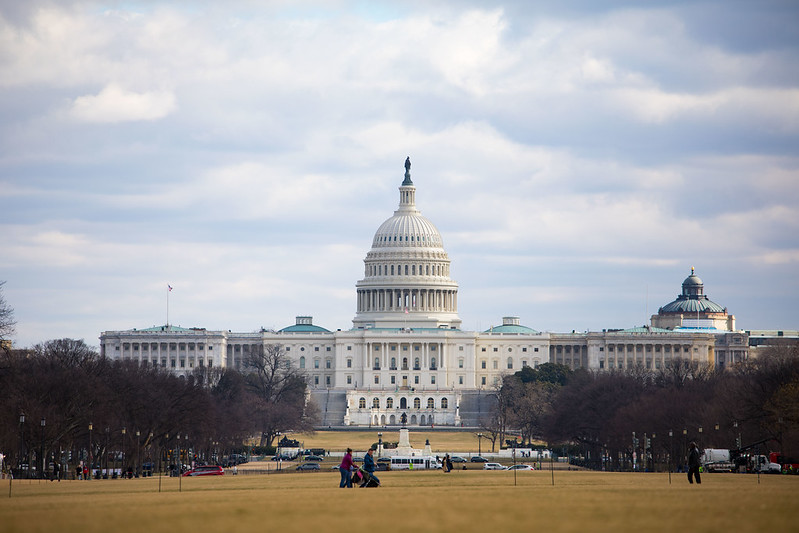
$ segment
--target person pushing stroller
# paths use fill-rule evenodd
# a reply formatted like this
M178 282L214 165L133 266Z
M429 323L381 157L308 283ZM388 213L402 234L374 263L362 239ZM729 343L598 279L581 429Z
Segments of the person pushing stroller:
M364 474L364 480L359 487L373 487L380 486L380 480L374 474L376 467L374 456L375 447L373 445L367 452L365 456L364 455L363 465L361 469Z

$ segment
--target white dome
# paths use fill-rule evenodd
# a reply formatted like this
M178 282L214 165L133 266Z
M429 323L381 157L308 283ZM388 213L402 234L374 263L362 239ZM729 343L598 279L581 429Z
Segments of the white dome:
M376 232L372 244L372 248L403 247L430 248L443 249L443 242L439 232L432 222L420 214L410 214L404 213L395 215L383 222Z

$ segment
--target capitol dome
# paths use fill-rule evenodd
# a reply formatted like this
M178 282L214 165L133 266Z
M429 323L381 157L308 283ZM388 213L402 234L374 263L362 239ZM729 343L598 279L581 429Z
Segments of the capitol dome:
M372 241L372 246L365 259L365 277L356 284L358 291L357 314L353 322L355 328L458 328L461 322L457 314L457 283L449 277L450 261L443 246L443 240L437 228L416 208L415 199L416 189L410 177L410 158L405 161L406 170L404 180L399 188L400 196L399 206L392 216L383 222L377 230Z

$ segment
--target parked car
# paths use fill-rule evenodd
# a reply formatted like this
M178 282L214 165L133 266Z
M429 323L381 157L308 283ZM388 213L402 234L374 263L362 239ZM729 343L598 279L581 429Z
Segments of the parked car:
M296 459L296 456L294 456L286 454L279 454L281 455L276 455L270 460L275 461L291 461Z
M204 466L197 466L193 469L188 470L187 472L183 473L183 477L192 476L224 475L224 471L221 466L211 465Z
M490 462L486 462L484 465L484 470L504 470L507 468L502 465L498 463Z
M377 463L391 463L391 457L381 457L377 459Z
M471 462L476 463L486 463L489 461L488 460L480 456L472 456L470 459Z
M318 463L312 462L310 463L305 463L301 464L296 467L296 470L301 471L319 471L320 467Z
M305 461L312 461L319 462L323 461L323 457L316 455L309 455L305 457Z
M468 461L467 460L460 456L451 456L450 459L452 463L465 463Z
M523 464L516 464L511 466L510 466L506 469L509 470L534 470L534 469L531 465Z

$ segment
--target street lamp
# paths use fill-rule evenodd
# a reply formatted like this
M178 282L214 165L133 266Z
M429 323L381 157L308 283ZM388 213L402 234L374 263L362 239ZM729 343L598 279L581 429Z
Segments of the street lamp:
M92 437L93 424L90 422L88 426L89 436L89 442L88 459L89 463L88 468L88 479L92 479L92 468L93 464L92 457L92 444L91 435Z
M140 463L140 431L137 429L135 433L137 440L137 460L135 472L136 472L136 477L140 476L139 475Z
M478 433L477 435L478 439L478 455L481 456L482 456L481 451L481 439L483 438L483 434L482 433Z
M124 479L125 465L125 445L126 431L126 427L121 428L122 440L122 450L121 465L120 472L121 476L120 477Z
M46 423L45 417L42 417L40 423L41 430L40 435L40 446L41 468L40 479L44 479L45 466L44 447L44 431Z
M382 453L383 446L382 439L382 432L378 432L378 457L380 457Z
M25 414L21 411L19 416L20 430L20 451L18 461L18 469L20 470L19 474L22 478L22 470L23 458L25 454L24 439L24 432Z
M110 448L110 427L107 426L105 429L106 437L106 447L104 455L105 463L104 479L109 479L109 471L108 456Z

